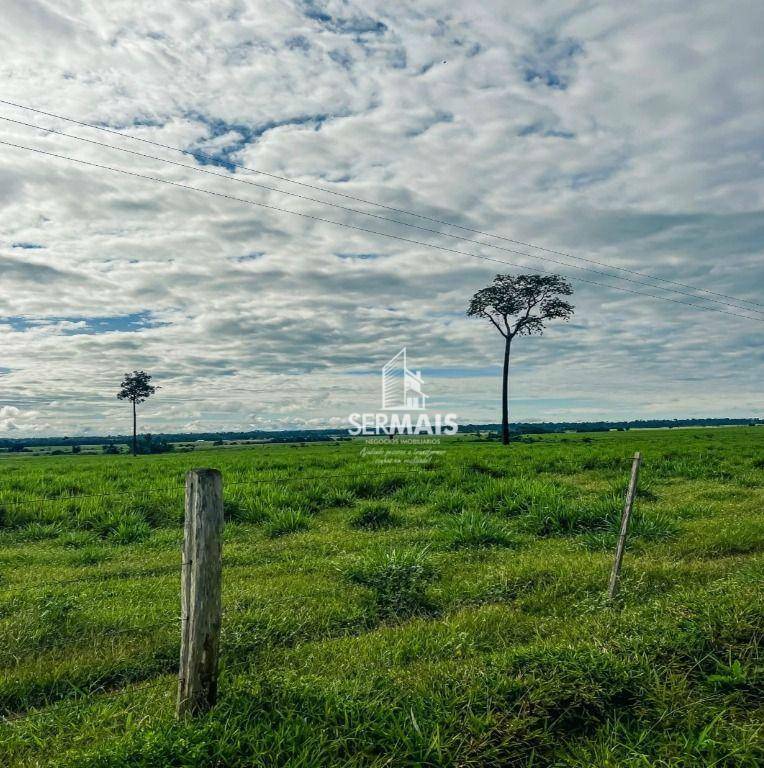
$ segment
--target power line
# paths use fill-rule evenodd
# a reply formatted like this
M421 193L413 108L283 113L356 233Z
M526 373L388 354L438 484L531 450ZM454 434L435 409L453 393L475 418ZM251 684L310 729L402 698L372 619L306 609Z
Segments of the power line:
M195 172L242 184L335 208L343 211L368 217L473 244L544 261L568 268L572 268L652 289L657 288L697 299L708 301L742 310L764 314L764 311L729 303L713 298L705 298L697 295L698 289L693 288L693 292L647 283L601 270L567 263L556 259L520 251L502 246L410 223L369 212L266 185L160 157L41 126L13 119L0 115L0 120L112 150L186 169ZM735 301L755 304L757 303L731 297ZM571 259L582 258L562 254ZM607 266L613 269L620 268Z
M349 229L455 254L502 264L521 269L527 268L527 266L484 255L438 245L329 219L268 204L196 187L182 183L93 162L75 158L10 142L0 140L0 144L83 165L126 175L245 204L259 207ZM702 310L715 312L750 320L764 322L764 318L753 317L710 306L702 305L630 289L622 286L606 284L576 276L574 280L635 295L666 301ZM535 267L544 273L553 274L551 270ZM523 256L530 256L525 252L511 251ZM735 309L735 305L724 304Z
M434 223L493 238L575 260L578 260L656 281L663 282L726 299L756 306L764 306L759 302L743 299L632 269L615 266L596 260L541 246L422 214L409 210L377 202L324 187L300 181L269 172L249 167L243 164L227 158L227 164L256 175L261 175L291 184L333 195ZM193 157L195 159L203 158L213 163L218 162L215 156L200 150L189 150L121 132L104 126L77 120L66 116L45 111L6 100L0 99L0 103L67 122L111 134ZM406 226L417 226L387 218L386 220ZM370 213L354 211L378 218L383 218ZM438 231L439 234L453 237L457 236ZM283 194L293 194L282 190L274 190ZM316 201L328 205L333 205L325 201ZM228 178L220 174L212 174Z

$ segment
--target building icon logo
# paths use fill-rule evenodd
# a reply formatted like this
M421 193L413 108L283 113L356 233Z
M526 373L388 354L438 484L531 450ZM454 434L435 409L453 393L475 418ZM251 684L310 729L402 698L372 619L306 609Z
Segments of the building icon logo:
M348 417L349 427L348 433L352 437L363 437L391 439L397 436L432 437L455 435L458 431L457 415L453 413L439 413L427 412L427 403L428 397L425 393L422 372L408 369L407 352L405 346L382 367L382 385L381 410L376 412L351 413Z
M425 410L427 397L423 390L423 382L421 371L411 371L407 365L406 347L404 347L382 367L382 410Z

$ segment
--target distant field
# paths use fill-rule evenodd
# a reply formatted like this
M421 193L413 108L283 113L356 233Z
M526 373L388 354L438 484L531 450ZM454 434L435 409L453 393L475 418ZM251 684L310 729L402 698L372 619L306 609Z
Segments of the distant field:
M102 441L91 444L78 444L74 447L71 443L56 445L46 445L25 447L24 451L18 452L10 451L6 448L0 449L0 459L46 457L53 456L78 454L83 455L104 455L104 446L108 444ZM201 440L178 442L171 443L173 449L181 452L207 450L222 447L231 448L239 446L268 444L269 440L253 440L228 441L218 440ZM131 453L129 439L128 442L113 442L119 453Z
M0 716L0 766L63 766L524 766L631 767L758 766L764 764L764 668L760 653L764 623L764 427L547 435L505 448L494 443L454 441L435 446L377 445L384 455L363 454L364 443L254 446L142 457L110 456L3 457L0 466ZM173 712L179 640L179 569L184 471L201 464L223 470L227 516L220 702L210 714L190 723L175 723ZM645 455L618 605L603 601L632 453Z

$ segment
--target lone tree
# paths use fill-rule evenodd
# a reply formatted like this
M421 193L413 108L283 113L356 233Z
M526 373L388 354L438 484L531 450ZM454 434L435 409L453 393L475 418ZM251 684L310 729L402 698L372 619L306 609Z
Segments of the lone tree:
M543 335L546 320L560 319L568 320L575 308L561 297L571 295L574 291L566 279L558 275L523 274L519 275L498 274L490 285L480 290L472 297L466 315L488 319L505 339L502 387L502 443L509 444L509 369L512 340L517 336L530 335Z
M154 394L157 388L149 383L152 377L144 371L132 371L134 372L125 374L117 398L121 400L128 400L132 403L133 419L133 433L132 450L133 456L137 456L137 424L136 407Z

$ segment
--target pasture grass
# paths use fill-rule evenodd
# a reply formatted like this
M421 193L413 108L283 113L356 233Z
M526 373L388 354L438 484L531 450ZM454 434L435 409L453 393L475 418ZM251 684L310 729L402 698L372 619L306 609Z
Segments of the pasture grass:
M350 519L350 526L357 529L376 530L393 527L401 524L401 518L391 508L389 503L381 501L368 501L359 504L356 510L352 515Z
M513 539L506 526L492 516L474 511L466 511L450 520L447 528L451 537L452 548L475 548L497 546L512 546Z
M289 534L303 531L309 529L309 519L307 514L302 509L288 508L286 509L276 509L270 513L264 527L265 533L271 538L275 538Z
M306 766L567 766L571 768L758 766L764 762L762 727L764 676L761 656L764 564L764 428L731 428L542 436L509 446L452 439L418 464L416 445L385 445L385 463L363 452L363 443L266 446L204 451L203 462L223 470L226 515L220 701L213 711L197 720L177 722L173 713L180 628L178 615L184 472L202 458L193 455L14 457L0 459L0 761L2 766ZM611 606L603 600L633 451L645 455L618 600Z

